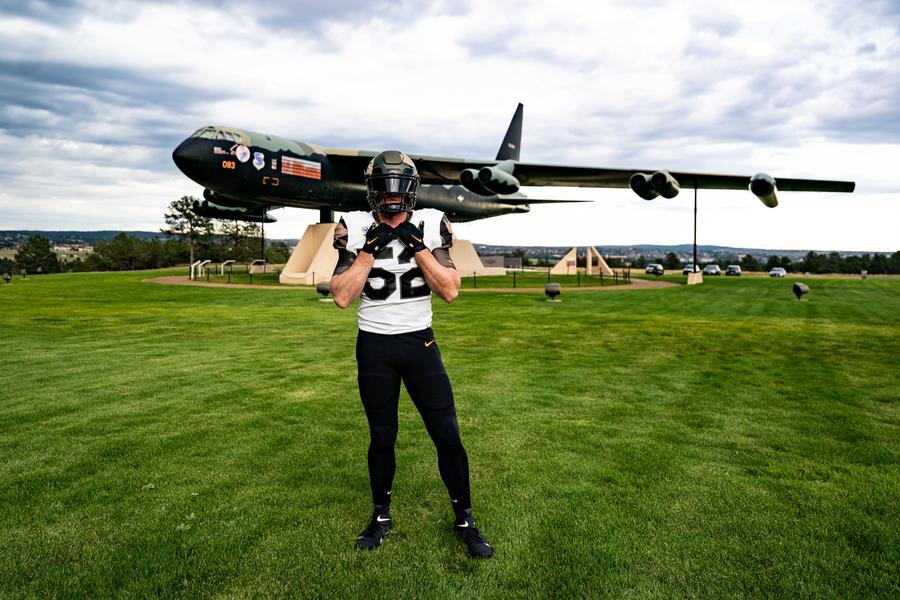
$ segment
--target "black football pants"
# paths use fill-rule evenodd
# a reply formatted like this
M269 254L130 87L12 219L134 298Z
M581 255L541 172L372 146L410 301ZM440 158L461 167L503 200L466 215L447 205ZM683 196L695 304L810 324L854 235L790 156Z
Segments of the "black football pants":
M370 433L368 465L374 505L388 505L396 467L394 447L398 430L398 406L401 379L424 422L425 426L437 450L439 471L456 510L471 508L467 455L461 441L451 387L432 330L428 328L417 332L389 335L359 331L356 349L359 391L368 421Z

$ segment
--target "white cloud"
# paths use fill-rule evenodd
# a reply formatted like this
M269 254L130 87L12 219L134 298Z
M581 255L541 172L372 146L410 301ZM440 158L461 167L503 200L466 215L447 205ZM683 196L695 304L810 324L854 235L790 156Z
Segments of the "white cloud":
M174 169L168 154L179 138L208 123L224 123L316 143L374 149L393 144L413 152L491 159L518 100L526 104L522 160L614 167L682 170L857 180L855 195L783 194L780 208L767 210L747 193L700 192L700 242L728 245L831 249L892 250L900 248L897 162L900 157L900 60L897 14L883 14L875 2L850 11L842 3L809 1L734 4L657 2L583 4L572 2L471 3L398 9L402 15L369 9L369 2L302 15L277 15L254 3L94 3L56 21L17 15L0 16L0 79L10 91L0 106L0 149L7 158L1 166L0 228L158 229L168 201L201 190ZM692 199L687 192L671 201L644 202L627 191L558 189L527 190L533 196L596 198L591 204L533 207L532 213L458 225L457 233L479 242L539 245L688 242L692 232ZM267 230L271 236L295 237L318 216L313 211L287 210Z

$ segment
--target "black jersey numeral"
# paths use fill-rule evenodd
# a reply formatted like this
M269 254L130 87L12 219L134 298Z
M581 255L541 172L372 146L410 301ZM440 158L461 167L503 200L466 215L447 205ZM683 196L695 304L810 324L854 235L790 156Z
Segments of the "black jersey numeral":
M407 271L399 278L400 284L400 290L401 298L412 298L430 295L431 291L426 281L424 281L424 275L418 266ZM423 281L420 285L413 285L413 280L420 277Z
M373 268L370 272L362 292L371 300L386 300L397 289L398 281L400 285L400 297L403 299L420 297L429 295L431 291L420 268L415 266L398 276L382 268ZM372 286L372 280L381 280L384 284L377 288ZM413 281L417 278L422 278L422 283L418 285L413 285Z
M409 248L405 246L403 250L398 256L398 263L403 264L408 263L412 261L414 257L414 252Z
M372 268L364 287L363 292L368 298L375 300L385 300L396 290L397 286L396 276L390 272L382 268ZM372 287L372 280L380 280L384 283L378 288Z

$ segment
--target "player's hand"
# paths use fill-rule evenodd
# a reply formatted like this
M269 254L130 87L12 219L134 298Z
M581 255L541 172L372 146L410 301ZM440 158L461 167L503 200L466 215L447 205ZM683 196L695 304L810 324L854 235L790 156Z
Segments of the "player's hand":
M361 250L368 253L375 255L387 246L396 236L395 230L385 223L380 223L375 227L368 230L365 237L366 240Z
M424 235L421 229L417 228L411 221L405 221L396 227L395 230L397 237L402 243L414 253L427 249L423 239Z

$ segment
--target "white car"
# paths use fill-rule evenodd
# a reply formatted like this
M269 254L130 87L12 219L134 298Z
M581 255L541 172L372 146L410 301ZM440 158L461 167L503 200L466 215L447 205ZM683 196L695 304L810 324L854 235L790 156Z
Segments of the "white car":
M786 273L785 269L781 267L774 267L769 272L769 277L785 277Z
M709 275L716 276L721 275L721 270L718 264L709 264L704 267L703 272L704 275Z
M661 264L653 263L646 266L645 270L645 274L651 274L655 275L660 276L664 274L664 268Z
M692 271L696 273L701 271L700 270L699 266L696 266L691 263L689 263L684 266L682 272L685 276L686 275L690 274Z

